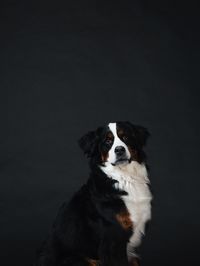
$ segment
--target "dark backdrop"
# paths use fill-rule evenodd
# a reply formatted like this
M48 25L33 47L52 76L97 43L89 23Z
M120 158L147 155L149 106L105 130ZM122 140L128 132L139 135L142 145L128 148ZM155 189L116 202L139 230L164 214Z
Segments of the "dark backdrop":
M85 132L109 121L126 120L146 126L150 131L152 136L148 144L147 151L151 170L150 175L154 196L153 219L141 248L142 266L159 265L191 265L199 262L199 224L200 220L198 199L199 193L199 135L200 131L199 118L199 64L199 44L198 40L199 30L197 8L190 2L186 4L180 1L109 1L65 0L67 1L1 1L0 30L0 60L1 64L0 87L1 92L0 103L1 126L0 135L0 238L1 265L30 265L35 255L35 250L46 236L59 207L64 200L68 200L71 196L87 178L88 174L87 162L77 144L77 139Z

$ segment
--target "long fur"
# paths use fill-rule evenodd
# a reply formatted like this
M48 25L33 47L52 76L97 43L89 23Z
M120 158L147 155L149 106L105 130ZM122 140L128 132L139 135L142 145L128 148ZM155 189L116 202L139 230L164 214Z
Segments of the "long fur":
M93 265L110 266L119 266L138 265L136 260L135 249L141 242L141 235L144 234L145 223L151 218L151 194L148 187L149 181L145 164L146 157L144 152L143 147L149 134L145 128L133 125L128 122L117 122L90 132L83 136L79 142L80 146L84 152L89 158L91 171L87 182L72 198L69 203L65 203L61 206L52 228L51 232L38 251L35 266L62 266L66 265L75 266Z

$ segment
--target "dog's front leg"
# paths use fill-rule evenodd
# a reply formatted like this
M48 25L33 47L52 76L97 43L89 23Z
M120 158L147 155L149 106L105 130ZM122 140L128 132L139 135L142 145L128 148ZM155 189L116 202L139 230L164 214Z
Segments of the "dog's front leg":
M100 264L102 266L129 266L129 264L127 256L127 245L128 239L126 235L121 229L122 228L108 228L104 233L99 250Z
M134 257L136 258L132 258L129 262L129 266L140 266L140 262L138 258Z

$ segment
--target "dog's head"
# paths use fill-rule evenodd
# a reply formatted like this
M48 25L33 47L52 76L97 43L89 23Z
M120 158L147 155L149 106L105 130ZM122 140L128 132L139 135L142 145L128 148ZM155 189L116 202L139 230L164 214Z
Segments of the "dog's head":
M111 164L113 166L129 164L132 160L141 163L145 160L145 154L143 148L149 135L149 133L146 128L142 127L143 126L134 125L128 122L115 122L113 123L109 123L107 126L101 127L94 131L91 131L84 135L79 141L79 145L86 155L90 158L92 163L103 166Z

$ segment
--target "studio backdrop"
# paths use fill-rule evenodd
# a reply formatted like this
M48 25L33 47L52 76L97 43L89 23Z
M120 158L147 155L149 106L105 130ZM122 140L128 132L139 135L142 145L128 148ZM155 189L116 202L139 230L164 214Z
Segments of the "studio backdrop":
M146 147L152 191L154 196L152 218L140 249L142 266L159 265L197 265L199 258L199 224L200 220L199 207L199 136L200 132L199 113L199 49L198 37L199 31L196 8L190 2L184 5L181 1L138 1L84 1L7 1L0 3L0 61L1 65L0 86L0 114L1 118L0 145L0 265L5 266L19 265L24 266L30 265L34 260L36 250L47 236L59 208L63 201L68 201L74 193L86 182L89 172L88 164L76 141L85 133L111 121L127 121L147 127L151 135Z

